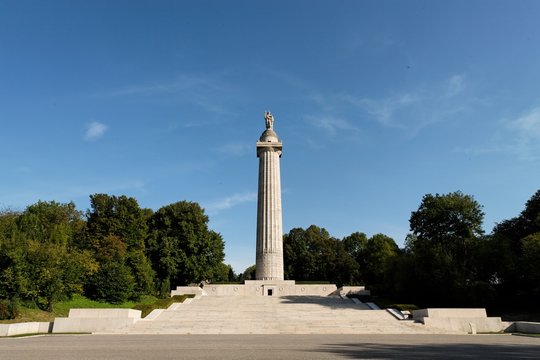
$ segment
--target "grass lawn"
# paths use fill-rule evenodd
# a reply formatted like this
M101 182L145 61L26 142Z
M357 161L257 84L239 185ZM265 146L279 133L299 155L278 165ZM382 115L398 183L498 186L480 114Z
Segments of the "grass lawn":
M53 312L48 312L35 308L30 308L20 305L20 314L17 318L9 320L0 320L0 323L37 322L48 322L53 321L55 317L67 317L70 308L133 308L137 305L145 305L154 303L158 298L151 296L143 296L138 302L130 301L119 304L113 304L95 301L87 298L81 295L74 295L71 300L55 303L53 307Z

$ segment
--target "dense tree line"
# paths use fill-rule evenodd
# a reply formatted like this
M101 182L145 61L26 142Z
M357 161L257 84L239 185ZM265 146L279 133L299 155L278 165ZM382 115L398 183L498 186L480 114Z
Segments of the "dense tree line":
M14 299L34 303L44 309L51 310L54 303L78 293L103 301L120 302L147 294L166 296L173 286L206 280L223 282L255 278L255 267L250 267L237 278L229 265L224 264L224 243L221 235L208 228L208 217L197 203L183 201L164 206L156 211L141 208L133 197L96 194L90 197L90 209L83 213L72 203L41 202L28 206L23 212L7 211L0 212L0 299ZM490 234L484 234L482 226L484 214L481 206L472 196L457 192L424 196L417 210L410 214L410 231L402 250L393 239L383 234L368 237L360 231L340 239L333 237L324 229L313 225L306 229L294 228L284 235L285 277L299 281L326 281L342 285L366 284L375 294L422 306L483 306L494 309L514 308L533 309L540 301L540 189L528 200L521 214L496 225Z
M414 303L421 306L479 306L503 310L508 308L533 309L540 301L540 189L525 205L525 209L516 217L497 224L489 235L484 234L482 226L484 214L481 206L472 196L457 192L441 195L428 194L424 196L418 209L410 214L410 233L407 237L404 248L400 249L390 237L380 234L368 238L365 234L357 232L342 239L333 238L325 229L313 225L306 229L296 228L284 235L285 278L303 281L329 281L337 284L366 285L375 293L402 302Z
M183 201L165 206L156 211L141 208L134 198L101 194L90 195L91 208L84 213L76 209L73 203L41 202L28 206L23 212L3 211L0 215L0 298L33 302L43 309L51 310L54 302L68 298L76 293L81 293L91 298L116 303L136 298L146 294L166 296L173 286L206 280L225 281L230 278L231 267L224 264L224 243L221 235L208 228L208 217L197 203Z
M356 232L342 239L334 238L323 228L312 225L306 229L294 228L289 233L284 235L284 249L285 277L299 281L325 281L335 283L339 286L348 285L369 284L371 288L381 286L386 283L390 268L400 251L393 239L383 234L377 234L369 238L363 233Z

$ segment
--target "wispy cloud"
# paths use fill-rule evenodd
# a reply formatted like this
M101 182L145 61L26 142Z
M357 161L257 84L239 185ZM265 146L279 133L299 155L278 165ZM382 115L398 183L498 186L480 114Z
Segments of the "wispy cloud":
M467 77L463 74L455 74L437 82L397 92L384 97L359 96L352 93L346 93L327 95L321 92L310 91L308 98L318 111L317 115L313 113L306 116L307 121L314 127L326 130L327 134L332 136L340 131L345 132L356 131L358 136L361 127L359 122L372 121L384 127L394 129L402 132L408 136L414 137L424 128L436 123L453 119L457 114L468 110L476 100L461 96L467 91ZM353 119L350 114L355 114Z
M519 159L525 161L534 161L540 157L540 106L536 106L512 118L499 121L499 126L491 141L485 145L464 149L460 148L453 150L456 152L478 155L498 153L504 153L516 156Z
M225 73L219 74L198 74L180 75L176 79L163 81L158 80L145 83L132 84L102 91L94 95L101 98L122 98L127 97L141 99L145 101L151 101L183 103L203 109L208 112L215 115L228 115L232 114L229 101L231 97L240 98L244 96L239 89L224 79Z
M244 203L253 202L257 200L257 193L253 192L248 192L244 193L239 193L223 198L210 202L206 204L205 208L209 214L215 214L233 207Z
M368 119L370 118L385 127L404 130L409 136L415 136L421 130L427 126L453 118L458 113L466 111L471 101L460 96L466 89L466 77L462 74L456 74L440 82L401 92L388 97L379 98L357 97L349 94L340 96L342 100L368 115Z
M306 121L312 125L321 129L322 129L331 135L335 135L339 131L359 131L358 127L346 120L338 117L322 115L323 116L306 115Z
M242 156L246 154L250 151L252 150L252 146L248 144L242 143L236 142L238 143L228 143L221 146L217 148L217 151L224 154L235 156Z
M514 153L524 160L534 160L538 158L540 151L540 106L533 108L507 123L508 130L514 133L514 137L513 141L510 145L510 147Z
M540 140L540 106L532 109L520 116L515 119L510 121L508 125L509 129L516 132L523 138L530 140Z
M84 137L85 140L90 141L94 141L102 137L108 129L108 128L105 124L98 122L91 122L91 123L87 125Z
M463 91L464 91L465 87L465 77L462 73L458 75L451 76L448 80L447 87L447 96L453 96L457 95Z
M360 108L366 112L382 125L386 127L401 128L405 127L405 124L397 122L395 119L397 113L403 109L423 100L418 95L409 93L404 93L397 96L378 100L366 98L358 98L348 95L343 96L343 99L353 105Z

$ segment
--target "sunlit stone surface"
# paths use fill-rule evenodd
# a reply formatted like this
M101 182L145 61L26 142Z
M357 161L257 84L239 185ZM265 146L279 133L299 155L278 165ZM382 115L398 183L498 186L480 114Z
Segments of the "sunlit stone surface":
M256 262L256 280L284 281L283 265L282 216L280 170L280 159L282 152L282 144L273 128L274 119L270 112L265 112L266 129L257 143L257 156L259 160L257 227Z

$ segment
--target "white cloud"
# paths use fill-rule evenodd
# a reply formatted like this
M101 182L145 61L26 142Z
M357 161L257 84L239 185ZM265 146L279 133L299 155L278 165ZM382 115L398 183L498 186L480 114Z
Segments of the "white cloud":
M253 202L257 200L257 193L253 192L247 192L245 193L239 193L220 199L211 202L206 204L205 208L209 214L215 214L220 212L220 211L229 209L240 204L249 202Z
M465 75L454 75L445 80L429 86L423 86L411 91L402 92L392 96L377 99L347 95L341 96L342 101L347 103L370 115L374 120L384 127L401 129L413 136L426 126L439 122L454 118L457 113L467 110L469 103L473 100L459 97L466 87Z
M88 123L87 128L84 137L84 139L88 141L92 141L96 140L100 138L104 135L108 128L105 124L98 122L93 122L89 124Z
M508 123L508 129L514 133L514 138L508 147L523 160L536 160L540 151L540 107L535 107Z
M535 140L540 140L540 107L536 107L529 111L523 115L509 122L508 128L512 130L517 132L521 136L526 139Z
M138 84L134 84L128 85L114 89L110 89L93 95L105 98L130 97L145 99L147 101L158 98L160 102L165 101L187 103L191 105L195 105L213 114L222 115L231 115L230 105L229 100L232 96L237 97L242 97L237 88L224 80L225 74L205 74L201 75L182 75L171 81L156 81Z
M341 118L330 116L310 116L306 116L306 120L311 124L316 127L320 128L326 131L331 135L335 135L339 130L348 131L352 130L357 132L359 129L348 121Z
M460 114L470 111L474 106L483 105L481 99L463 96L468 87L467 79L464 74L455 74L438 81L421 85L410 89L398 90L386 96L376 97L362 96L352 93L329 94L315 90L310 86L294 78L290 82L307 93L306 100L312 103L313 112L305 119L314 127L325 130L328 135L333 136L340 131L344 132L351 131L358 135L361 130L359 121L373 121L384 127L398 130L408 137L415 137L422 129L437 123L459 119ZM354 118L349 114L353 113Z
M404 108L421 101L421 98L417 95L409 93L403 93L401 95L380 100L376 100L365 98L356 98L352 96L345 96L344 99L349 102L349 103L362 109L374 117L377 122L384 126L389 127L401 128L405 126L395 121L395 113L398 112Z
M510 120L503 121L503 126L498 129L493 138L489 143L479 147L464 149L458 148L453 151L457 152L478 155L500 153L505 153L513 155L524 161L533 161L539 158L540 150L540 106L533 108Z
M448 80L447 89L447 95L450 96L454 96L462 92L465 88L465 76L463 75L453 75L455 76L451 76Z

